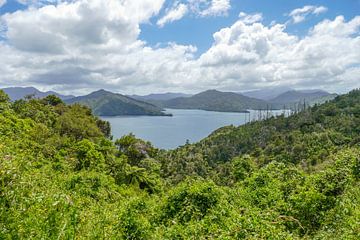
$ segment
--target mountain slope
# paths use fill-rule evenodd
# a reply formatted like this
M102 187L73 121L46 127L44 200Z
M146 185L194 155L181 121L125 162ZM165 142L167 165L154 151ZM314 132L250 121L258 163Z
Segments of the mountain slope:
M316 104L322 104L328 101L330 101L334 99L339 95L337 94L330 94L328 95L322 96L312 99L308 100L308 104L311 106L315 105Z
M292 90L281 94L276 97L269 100L271 102L277 104L287 104L303 102L304 101L309 102L319 98L322 98L331 95L331 94L325 91L320 90L312 91L300 91Z
M47 96L50 95L55 95L64 100L70 99L76 97L72 95L62 95L52 91L44 92L41 91L33 87L9 87L11 88L6 88L2 89L5 93L9 95L10 99L13 101L20 99L22 99L27 96L30 95L34 95L34 97L38 98L42 98Z
M271 118L263 121L252 122L238 127L230 126L219 129L198 143L185 145L169 152L163 158L163 175L175 184L184 181L189 175L202 178L210 178L220 185L226 185L232 188L238 187L239 191L235 198L243 198L251 204L243 204L245 215L251 205L260 209L262 216L276 212L275 223L283 217L288 219L284 229L293 234L289 239L358 239L360 235L359 227L360 215L360 181L360 90L354 90L348 94L340 96L319 106L315 106L288 117ZM273 233L265 239L277 238L279 233ZM252 219L246 216L246 220ZM344 212L350 210L349 214Z
M267 103L265 101L247 97L240 94L229 92L222 92L215 90L207 90L209 91L202 92L191 97L183 98L185 97L179 98L171 99L162 103L165 105L163 106L168 108L185 109L199 109L211 111L232 112L242 112L248 109L264 109L267 107Z
M315 165L327 160L331 153L341 146L355 146L360 143L360 90L354 90L348 94L339 96L328 102L321 105L312 107L286 118L282 116L261 121L256 121L238 127L230 126L221 128L215 131L208 137L197 143L183 146L178 149L171 151L170 155L173 159L170 172L177 168L188 169L183 164L183 159L187 159L187 163L197 169L199 175L203 177L210 172L210 168L230 161L237 156L247 154L254 156L255 160L258 164L266 164L270 161L276 161L294 164L299 164L302 168L311 169ZM170 177L174 179L181 179L181 172L176 172L175 176ZM202 158L202 162L195 162Z
M65 101L70 104L79 103L87 106L91 108L95 115L106 116L132 115L145 115L160 116L164 116L168 115L164 113L163 114L162 109L152 104L130 98L123 95L119 94L112 93L104 90L100 90L85 96L76 97Z
M68 106L58 101L31 99L14 103L0 90L0 239L213 239L359 239L360 233L360 91L356 90L322 105L310 108L286 118L280 117L254 122L238 127L231 126L222 128L197 144L189 144L172 151L160 151L148 143L130 134L111 142L109 124L90 114L88 108L76 104Z
M128 96L134 99L146 101L150 100L159 101L164 101L176 98L183 97L188 97L192 96L191 94L177 93L173 93L170 92L166 93L151 94L145 95L130 95Z
M269 100L278 96L281 94L286 93L284 92L294 90L288 87L272 87L274 88L269 88L251 91L241 92L239 93L241 94L248 97L264 100Z

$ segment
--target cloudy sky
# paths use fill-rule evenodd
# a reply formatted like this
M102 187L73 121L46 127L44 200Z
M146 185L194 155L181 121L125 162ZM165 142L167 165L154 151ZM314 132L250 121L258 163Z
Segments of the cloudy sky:
M300 89L318 88L341 93L360 86L360 0L315 0L311 1L295 0L112 0L0 0L0 87L17 86L35 86L42 90L53 90L63 93L82 94L102 88L116 92L131 94L144 94L152 92L185 92L192 93L208 89L216 89L230 91L241 91L280 86L286 86Z

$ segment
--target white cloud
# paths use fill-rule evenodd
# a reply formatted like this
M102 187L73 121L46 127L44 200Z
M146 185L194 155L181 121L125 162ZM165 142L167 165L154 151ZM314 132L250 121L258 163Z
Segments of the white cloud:
M157 21L157 25L161 27L162 27L167 23L175 21L180 19L188 12L188 8L187 5L183 4L178 4L166 12L168 13L167 14Z
M19 3L23 5L27 5L33 7L37 7L44 6L50 4L59 4L63 2L70 2L74 0L15 0Z
M199 10L199 14L202 16L220 16L227 15L228 12L231 7L230 4L230 0L212 0L211 2L199 0L192 1L193 3L194 4L199 4L198 7L201 8L199 5L203 4L204 3L208 4L208 6L206 9L200 10Z
M262 21L263 18L261 13L257 13L250 15L247 14L243 12L240 12L239 17L241 20L243 22L247 24L251 24L257 22Z
M348 22L345 22L345 20L343 16L337 16L334 21L326 20L318 24L311 30L311 34L320 36L324 35L341 36L348 36L348 37L354 34L360 35L359 34L360 20L360 16L358 16L354 18Z
M114 43L125 45L135 42L140 32L139 23L146 22L152 16L158 13L164 1L160 0L153 1L149 0L136 1L127 0L122 2L114 0L103 1L99 0L86 1L82 0L72 3L63 3L56 6L52 5L48 5L40 8L31 8L25 11L20 11L10 14L5 14L2 18L5 22L8 28L6 35L10 44L21 50L56 54L73 53L81 48L98 45L103 48Z
M5 0L0 0L0 8L4 5L5 5L7 1Z
M191 14L197 17L207 17L226 16L231 7L230 4L230 0L187 0L187 2L180 3L177 0L173 5L173 7L167 10L164 16L160 18L157 22L158 27L163 27L167 23L175 21L183 18L187 14Z
M341 16L332 21L326 20L318 24L302 39L285 32L285 26L278 24L268 27L258 23L248 24L240 20L228 28L224 28L214 34L214 45L205 53L199 59L209 81L214 82L228 89L235 88L239 89L253 87L262 87L268 85L278 85L308 87L320 87L334 91L340 83L348 88L359 87L360 83L354 84L354 79L349 79L349 71L356 72L360 70L360 40L359 35L360 17L356 17L347 23Z
M292 22L296 24L304 21L308 15L315 14L313 15L318 15L327 11L327 8L323 6L319 6L307 5L306 6L292 10L288 15L289 16L292 18Z
M139 40L140 24L148 22L152 16L157 16L164 3L162 0L128 0L124 1L112 0L81 0L76 2L72 2L33 8L4 15L0 18L5 24L6 41L0 41L0 86L23 85L32 85L45 90L55 90L66 93L80 94L102 88L125 93L146 93L152 91L199 91L211 88L227 90L244 90L276 85L316 88L324 88L328 90L347 90L359 86L360 82L356 79L360 71L360 40L359 36L360 16L347 21L341 16L331 20L324 20L313 27L305 37L301 38L286 32L286 26L282 24L264 25L261 21L261 14L250 15L242 13L234 24L213 34L213 46L199 57L195 57L196 47L170 43L163 47L150 47L144 42Z

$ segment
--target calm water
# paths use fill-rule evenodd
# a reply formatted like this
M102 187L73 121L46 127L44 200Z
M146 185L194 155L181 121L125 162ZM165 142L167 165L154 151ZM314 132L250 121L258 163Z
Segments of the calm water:
M165 111L173 114L173 117L143 116L130 116L108 117L101 117L111 123L113 139L117 139L126 134L133 133L138 137L152 142L153 145L159 148L168 149L172 149L184 144L188 140L191 142L196 142L206 137L215 130L221 127L229 125L241 125L249 121L249 114L243 113L231 113L215 112L199 110L190 110L168 109ZM250 119L258 118L260 112L254 111L250 111ZM283 111L272 111L271 114L276 115L283 113Z

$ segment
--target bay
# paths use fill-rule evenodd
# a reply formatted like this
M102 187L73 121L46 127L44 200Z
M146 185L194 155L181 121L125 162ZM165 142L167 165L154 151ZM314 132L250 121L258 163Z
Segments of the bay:
M262 112L250 110L249 113L217 112L200 110L166 109L166 113L172 113L173 117L155 116L128 116L106 117L101 117L102 119L110 122L114 139L120 138L122 136L131 133L135 134L136 137L149 141L156 147L164 149L172 149L185 144L187 140L191 143L199 141L207 136L217 129L224 126L231 125L238 126L244 124L250 120L254 120L265 117L265 111ZM283 109L276 111L270 111L267 115L278 115L284 113Z

